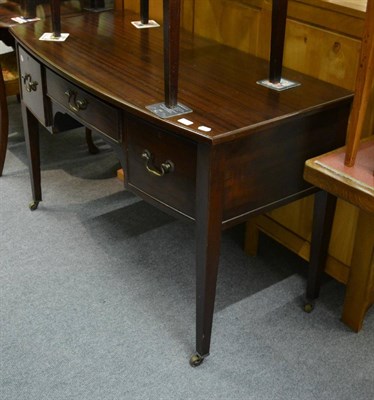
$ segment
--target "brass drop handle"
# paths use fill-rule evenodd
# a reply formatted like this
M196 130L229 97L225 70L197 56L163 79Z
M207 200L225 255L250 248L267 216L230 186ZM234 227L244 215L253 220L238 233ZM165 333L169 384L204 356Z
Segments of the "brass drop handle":
M65 93L65 94L68 98L68 104L70 109L75 112L79 112L80 110L84 110L86 109L88 105L88 101L84 98L80 99L77 99L77 92L73 90L68 89Z
M24 84L26 86L26 90L27 92L36 91L37 89L38 82L36 81L32 81L32 79L31 74L27 73L21 76Z
M145 161L145 165L148 172L158 177L161 177L168 173L170 173L174 171L174 164L172 161L168 160L161 164L160 168L155 167L157 166L152 165L153 161L153 157L149 151L149 150L145 149L142 153L141 158Z

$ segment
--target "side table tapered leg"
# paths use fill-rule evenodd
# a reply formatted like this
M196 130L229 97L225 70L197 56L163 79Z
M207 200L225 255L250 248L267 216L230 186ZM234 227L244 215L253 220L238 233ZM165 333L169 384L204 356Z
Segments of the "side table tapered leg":
M310 312L313 308L313 302L319 295L321 280L323 272L325 267L327 256L336 204L336 197L324 191L318 191L315 196L311 245L310 258L306 293L307 301L305 305L305 311Z
M28 155L29 165L29 171L30 175L33 199L29 206L31 210L35 210L42 199L41 190L40 156L39 141L39 125L38 121L32 113L22 103L22 114L25 138L27 151Z
M357 333L362 328L364 317L369 307L373 304L374 298L374 214L365 212L360 210L359 218L356 232L357 234L353 251L351 266L347 285L342 317L342 321Z
M206 145L200 145L198 153L197 173L196 218L196 353L190 358L190 365L195 367L201 364L205 357L209 355L213 318L221 240L222 226L222 213L223 201L222 196L223 174L222 169L223 163L218 152Z

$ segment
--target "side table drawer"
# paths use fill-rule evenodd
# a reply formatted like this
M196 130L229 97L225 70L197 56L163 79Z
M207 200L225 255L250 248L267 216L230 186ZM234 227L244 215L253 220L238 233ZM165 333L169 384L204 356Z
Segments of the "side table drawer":
M193 218L195 214L195 191L197 147L195 143L186 139L178 137L155 126L144 122L132 117L128 117L125 122L125 128L127 148L127 158L128 168L126 180L128 186L144 197L150 198L158 202Z
M48 125L46 116L47 114L45 110L46 102L43 101L43 83L40 63L25 51L22 47L18 46L18 55L20 75L21 84L20 85L22 98L25 104L41 123L46 126Z
M115 140L119 141L121 135L120 126L120 111L114 107L100 100L94 96L76 86L55 73L47 69L46 73L47 91L47 95L65 109L68 113L82 122Z

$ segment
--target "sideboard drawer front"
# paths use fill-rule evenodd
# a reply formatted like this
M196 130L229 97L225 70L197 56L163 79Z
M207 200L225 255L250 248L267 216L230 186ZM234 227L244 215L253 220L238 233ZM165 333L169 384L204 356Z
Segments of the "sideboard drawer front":
M72 84L60 76L49 70L46 71L47 90L47 94L51 99L59 104L69 112L73 116L85 123L113 139L120 140L120 111L114 107L100 100L87 92Z
M25 51L22 47L18 46L18 54L21 85L20 84L22 98L25 104L28 108L39 120L42 124L47 125L44 107L45 102L43 100L43 85L41 67L40 63Z
M139 193L158 202L193 218L195 214L195 197L196 163L197 148L195 143L166 132L155 126L130 117L125 120L125 129L127 140L127 155L128 169L126 178L128 186L133 188ZM173 167L171 171L167 172L162 176L156 175L162 173L162 164L171 163ZM149 160L143 155L146 151L149 156Z

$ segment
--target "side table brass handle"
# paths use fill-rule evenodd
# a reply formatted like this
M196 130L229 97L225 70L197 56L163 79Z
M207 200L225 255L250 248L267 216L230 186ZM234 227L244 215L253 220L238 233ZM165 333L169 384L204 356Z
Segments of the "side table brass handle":
M32 78L30 74L28 73L25 74L21 76L27 92L36 91L37 89L38 82L36 81L32 81Z
M149 151L149 150L145 149L142 154L141 156L142 158L145 162L146 170L150 173L158 177L161 177L168 173L170 173L174 171L174 164L172 161L168 160L161 164L160 168L155 167L157 166L152 165L153 161L153 157Z
M77 99L77 92L69 89L65 93L65 94L68 98L68 104L70 109L75 112L79 112L80 110L84 110L86 109L88 105L88 101L84 98L80 99Z

